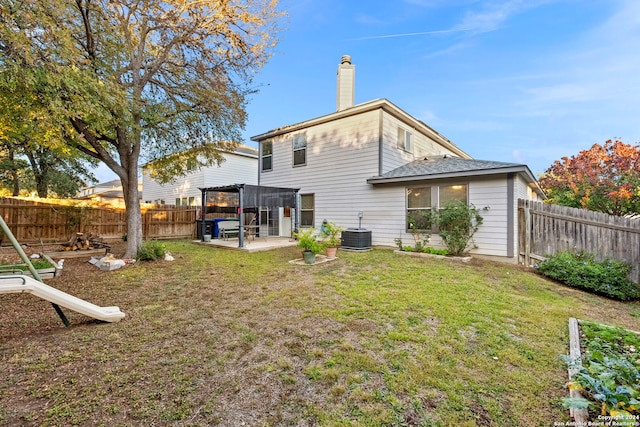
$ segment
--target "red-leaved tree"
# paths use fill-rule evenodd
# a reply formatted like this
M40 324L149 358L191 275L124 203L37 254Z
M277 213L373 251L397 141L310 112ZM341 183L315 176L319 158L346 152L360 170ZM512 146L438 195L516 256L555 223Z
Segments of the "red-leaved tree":
M556 160L551 167L547 169L539 181L541 186L549 197L549 202L561 205L603 212L613 215L640 214L640 145L634 145L626 144L618 140L607 140L604 145L594 144L590 149L581 151L577 155Z

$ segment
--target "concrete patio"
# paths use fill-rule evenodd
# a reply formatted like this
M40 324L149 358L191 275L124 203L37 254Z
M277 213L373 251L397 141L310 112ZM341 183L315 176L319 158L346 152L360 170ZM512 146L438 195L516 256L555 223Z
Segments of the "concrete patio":
M213 239L209 242L203 242L197 239L194 243L221 248L232 249L249 252L254 252L265 251L280 248L294 246L298 243L293 238L281 237L257 237L253 239L245 237L243 248L238 247L238 238L231 238L226 240L222 239Z

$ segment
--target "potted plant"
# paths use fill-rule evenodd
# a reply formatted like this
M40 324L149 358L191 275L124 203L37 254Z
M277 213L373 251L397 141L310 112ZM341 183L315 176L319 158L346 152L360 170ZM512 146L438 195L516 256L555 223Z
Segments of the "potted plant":
M298 240L297 246L303 249L303 256L306 264L313 264L315 261L316 255L323 250L323 244L317 240L316 232L314 228L308 228L294 233L294 237Z
M334 223L324 220L321 229L321 233L323 237L323 241L326 251L327 257L331 258L335 258L337 249L341 242L341 233L345 229Z

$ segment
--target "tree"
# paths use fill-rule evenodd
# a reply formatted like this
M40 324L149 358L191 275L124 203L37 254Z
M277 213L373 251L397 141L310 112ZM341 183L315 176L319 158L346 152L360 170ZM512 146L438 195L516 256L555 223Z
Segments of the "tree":
M23 177L25 172L29 167L28 163L24 160L15 157L15 147L8 144L5 146L0 143L0 181L3 187L11 189L11 195L16 196L20 195L21 184L23 181Z
M63 128L53 115L49 114L38 93L34 93L32 86L25 84L6 71L0 74L0 148L7 156L0 161L0 169L5 177L3 181L13 189L13 195L19 195L20 189L33 190L33 181L39 197L47 198L51 189L59 197L73 197L87 181L96 181L88 167L97 166L97 160L80 153L74 157L64 142Z
M581 151L577 155L556 160L551 167L547 169L539 181L540 185L549 197L549 202L566 206L593 210L615 215L636 214L640 213L640 145L625 144L618 140L607 140L604 145L594 144L590 149Z
M223 161L222 151L235 148L246 119L245 106L254 74L268 59L276 42L277 24L282 13L277 10L276 0L0 0L0 40L1 66L22 77L44 101L53 116L65 118L64 133L67 145L105 163L121 180L125 197L128 241L126 257L134 257L142 243L141 217L138 193L138 168L141 156L149 161L169 157L182 162L197 160L201 166ZM188 149L192 159L171 155ZM185 170L168 165L167 170L173 173Z

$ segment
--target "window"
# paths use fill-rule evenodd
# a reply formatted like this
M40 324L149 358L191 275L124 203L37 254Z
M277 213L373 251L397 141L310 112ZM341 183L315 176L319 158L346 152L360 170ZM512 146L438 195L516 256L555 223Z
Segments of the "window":
M176 198L175 201L175 205L178 206L195 206L195 197L184 197L182 198Z
M186 164L186 169L188 172L192 172L196 170L198 167L198 160L195 158L188 158Z
M300 227L314 227L314 194L305 194L300 196L301 203L300 206Z
M408 231L413 229L435 231L424 214L432 209L442 209L452 202L456 202L468 203L467 184L454 184L456 185L438 186L428 186L410 187L406 189L407 199L407 222L406 226Z
M452 202L461 202L467 204L467 185L451 185L449 186L443 186L439 187L439 208L442 209L448 204Z
M271 141L261 142L261 171L268 171L272 170L272 163L273 155L272 151L273 149Z
M293 166L298 166L306 164L306 149L307 145L306 138L306 134L302 133L303 134L298 134L294 135L293 146Z
M398 132L397 147L405 151L411 152L411 133L402 128L398 127Z
M431 187L426 186L422 187L407 188L407 230L426 230L431 229L431 225L424 215L426 213L431 210L432 205L431 200Z

